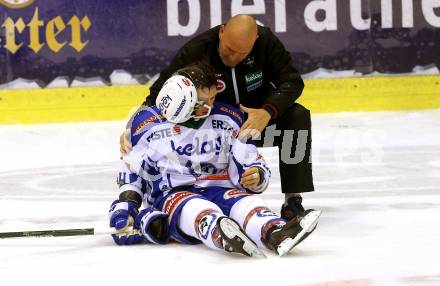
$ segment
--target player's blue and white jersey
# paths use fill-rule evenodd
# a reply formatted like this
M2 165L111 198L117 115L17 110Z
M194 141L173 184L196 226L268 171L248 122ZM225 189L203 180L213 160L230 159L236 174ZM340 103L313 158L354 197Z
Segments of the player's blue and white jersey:
M244 120L243 112L228 105L217 102L213 107L211 113L207 118L197 121L191 120L182 124L169 123L161 114L157 107L146 107L135 115L131 123L131 138L133 150L122 159L118 180L121 192L132 190L141 195L147 203L152 204L154 200L165 195L174 188L183 186L208 187L215 186L219 187L244 189L239 183L244 170L256 166L261 168L264 172L264 181L255 192L262 192L269 184L270 172L263 158L254 144L241 142L237 137Z

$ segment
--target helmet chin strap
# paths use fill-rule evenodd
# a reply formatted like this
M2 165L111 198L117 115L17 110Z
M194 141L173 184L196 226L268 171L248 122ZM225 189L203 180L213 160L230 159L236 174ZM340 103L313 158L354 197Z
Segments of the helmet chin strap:
M196 104L195 108L201 108L203 107L207 109L207 113L203 115L195 116L197 115L193 115L190 117L197 120L200 119L205 118L209 116L212 108L208 105L202 101L198 101Z

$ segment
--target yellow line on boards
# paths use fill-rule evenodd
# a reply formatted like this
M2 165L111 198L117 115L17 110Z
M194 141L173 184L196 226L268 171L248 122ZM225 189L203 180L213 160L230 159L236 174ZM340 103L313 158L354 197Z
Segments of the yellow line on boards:
M0 124L24 124L70 122L121 120L127 119L130 112L137 108L144 100L148 92L148 86L144 85L124 86L87 87L42 89L18 90L0 90ZM377 77L370 77L306 80L304 92L298 101L314 113L403 110L411 110L440 108L440 74L431 76Z

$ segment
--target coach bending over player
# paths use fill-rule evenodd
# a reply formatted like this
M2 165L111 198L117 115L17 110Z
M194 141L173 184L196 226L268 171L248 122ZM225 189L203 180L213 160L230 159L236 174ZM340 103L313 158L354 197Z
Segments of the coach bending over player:
M122 159L118 181L120 188L119 199L113 203L109 214L110 225L119 232L112 236L117 244L129 244L140 243L145 240L163 245L170 238L185 243L193 244L201 242L212 249L239 253L251 256L261 254L258 246L273 250L280 255L284 255L305 238L315 229L320 213L319 211L309 210L289 221L281 218L269 209L263 200L256 196L268 187L270 172L263 158L258 152L256 146L237 137L244 120L243 113L238 109L220 102L213 104L216 93L216 78L207 65L201 65L181 69L165 82L156 100L156 106L146 108L137 112L130 124L130 137L134 149ZM145 209L138 213L142 201Z
M229 20L226 25L217 26L193 38L180 49L169 67L162 71L159 78L150 88L150 95L146 98L145 105L154 105L157 96L164 82L177 70L192 63L202 61L209 63L216 70L218 95L217 100L221 101L240 108L247 113L247 120L243 125L240 132L241 137L255 136L262 132L261 140L256 141L258 146L279 146L279 165L282 191L285 195L285 201L282 206L281 213L283 218L290 219L304 211L300 193L314 191L311 157L311 119L309 110L294 101L302 94L304 85L300 75L297 70L293 67L290 55L278 38L268 28L257 25L255 19L247 15L237 15ZM121 153L129 152L130 146L126 134L121 136Z

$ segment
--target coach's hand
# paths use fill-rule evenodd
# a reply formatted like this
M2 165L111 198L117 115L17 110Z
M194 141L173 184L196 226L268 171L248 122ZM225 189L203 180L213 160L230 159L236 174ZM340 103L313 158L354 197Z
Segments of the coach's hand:
M267 126L271 118L269 112L264 109L258 109L248 108L240 104L240 109L248 114L248 118L241 128L239 136L239 140L245 140L249 138L256 139L260 136L262 132Z
M120 139L120 148L121 156L123 156L127 154L132 150L132 146L130 141L129 139L130 133L130 129L127 129L121 134Z

